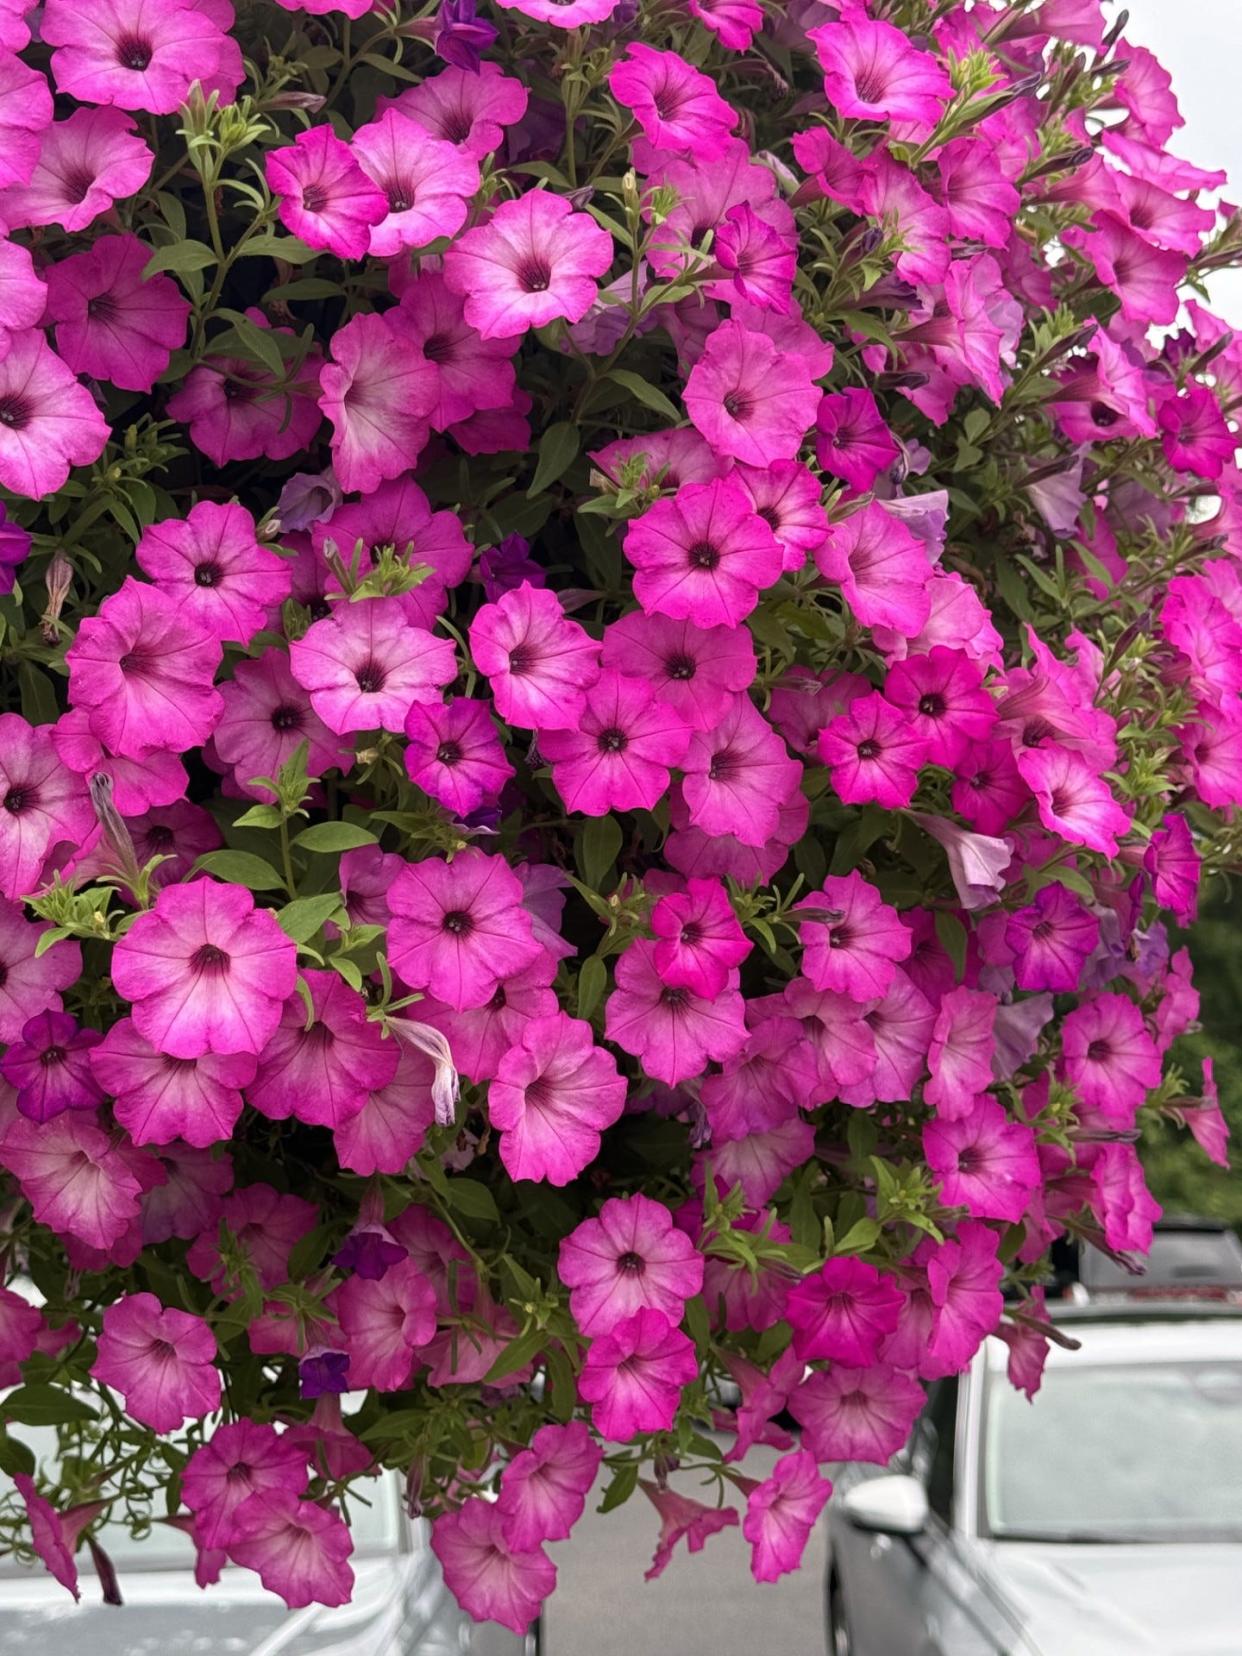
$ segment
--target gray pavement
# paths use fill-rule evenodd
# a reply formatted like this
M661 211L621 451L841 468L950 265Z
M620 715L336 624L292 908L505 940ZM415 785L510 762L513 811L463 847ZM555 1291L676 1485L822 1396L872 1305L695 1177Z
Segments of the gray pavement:
M756 1585L749 1572L749 1548L737 1527L711 1536L700 1554L689 1556L683 1540L663 1576L650 1584L642 1579L653 1554L659 1528L658 1514L640 1489L623 1506L601 1517L597 1512L602 1482L569 1541L549 1547L559 1573L558 1587L545 1610L546 1656L825 1656L822 1592L824 1557L822 1520L808 1547L801 1570L773 1585ZM742 1470L755 1479L767 1477L777 1454L759 1447L746 1458ZM673 1486L688 1495L703 1495L693 1480L673 1477Z

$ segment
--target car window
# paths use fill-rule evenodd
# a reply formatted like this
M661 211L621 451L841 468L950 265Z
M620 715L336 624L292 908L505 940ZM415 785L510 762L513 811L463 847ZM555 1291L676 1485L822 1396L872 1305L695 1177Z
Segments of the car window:
M956 1376L932 1383L927 1402L913 1431L908 1450L901 1458L899 1464L925 1485L931 1509L947 1523L952 1519L953 1473L958 1381Z
M1034 1403L1029 1403L998 1373L990 1374L986 1391L980 1500L987 1534L1041 1540L1242 1540L1242 1362L1205 1361L1200 1363L1060 1364L1049 1367Z

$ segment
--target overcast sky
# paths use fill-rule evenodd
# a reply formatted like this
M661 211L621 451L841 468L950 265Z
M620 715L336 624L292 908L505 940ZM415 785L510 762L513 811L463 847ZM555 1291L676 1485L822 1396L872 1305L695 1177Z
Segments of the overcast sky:
M1242 0L1123 0L1130 16L1125 39L1150 48L1170 73L1185 125L1172 136L1170 150L1204 168L1227 168L1231 178L1223 194L1231 202L1242 202ZM1242 325L1242 270L1217 278L1212 288L1214 305L1233 325ZM1121 8L1114 4L1106 9L1113 18Z

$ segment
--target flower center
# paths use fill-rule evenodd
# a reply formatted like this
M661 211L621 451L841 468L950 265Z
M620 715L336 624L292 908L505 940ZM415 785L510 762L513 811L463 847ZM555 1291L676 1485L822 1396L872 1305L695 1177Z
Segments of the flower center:
M150 65L153 54L151 43L133 35L126 35L117 41L115 50L116 60L122 67L138 73L144 72Z
M1090 1043L1087 1048L1086 1056L1089 1061L1100 1063L1104 1062L1112 1056L1110 1044L1106 1039L1098 1038Z
M230 963L230 956L215 945L208 943L200 946L190 958L190 967L201 974L224 975Z
M454 352L453 343L448 334L434 333L423 342L422 351L428 361L441 365L452 360Z
M518 267L516 273L519 286L526 293L537 293L547 291L551 282L551 267L546 261L531 254Z
M150 1356L158 1361L166 1362L176 1356L175 1348L170 1341L158 1338L152 1341L150 1348Z
M47 1070L64 1063L67 1055L64 1046L53 1045L44 1050L40 1057L40 1063Z
M457 937L464 937L469 935L473 928L473 921L468 911L458 910L445 912L442 923L442 929L451 935Z
M728 777L734 766L734 757L729 749L724 749L713 754L708 769L708 778L712 781L720 781Z
M253 387L235 379L226 379L224 384L223 391L226 401L250 402L256 393Z
M520 676L530 673L534 669L536 662L535 652L528 645L520 645L509 652L508 668L511 675Z
M617 1260L617 1268L621 1273L629 1275L641 1275L645 1269L645 1262L641 1256L632 1251L627 1251L619 1256Z
M72 169L64 175L63 186L65 197L71 203L79 203L84 200L96 181L96 175L84 168Z
M707 572L713 571L719 566L721 559L720 551L710 543L705 541L696 543L689 548L687 556L691 568Z
M321 185L313 184L304 188L302 192L302 206L308 213L321 214L328 205L329 199L328 193Z
M359 689L365 694L376 694L384 687L387 675L384 669L372 659L367 659L355 672L354 677Z
M597 739L598 749L603 753L619 754L624 751L628 744L628 738L624 732L614 726L599 732Z
M1116 411L1101 401L1096 401L1090 404L1089 411L1092 421L1098 426L1109 428L1119 422L1120 416Z
M460 763L463 757L460 745L454 741L445 741L440 744L436 752L436 759L438 763L451 767Z
M877 65L873 64L855 74L855 92L861 102L875 104L879 102L884 92L885 85L882 73Z
M203 588L212 588L218 585L221 579L222 571L219 565L213 562L206 562L196 566L194 572L194 581L197 586Z
M302 711L294 705L282 704L274 709L270 716L270 722L274 730L280 733L286 733L300 729L302 724Z
M876 759L881 751L878 743L872 739L866 739L858 744L857 753L860 760L869 761Z
M686 654L670 657L666 664L666 674L670 679L678 681L687 681L693 678L696 672L696 662Z
M687 990L681 987L665 986L660 992L660 1003L665 1007L673 1011L680 1011L687 1005Z
M412 205L412 201L402 188L395 186L388 192L388 202L390 213L403 213L409 211Z
M735 421L744 422L750 418L753 412L753 403L740 389L729 393L723 398L723 409Z
M31 408L24 398L14 393L0 397L0 425L19 432L29 424L31 417Z
M6 794L3 801L4 810L14 816L19 815L30 803L28 791L21 788L12 788Z
M172 851L175 843L172 829L166 825L156 825L150 828L146 836L147 843L151 851L156 854L164 854Z
M943 716L945 709L945 704L942 696L937 693L929 692L919 699L918 711L925 716L932 718L937 718Z
M105 293L94 296L88 300L86 309L89 318L105 323L113 321L119 314L120 308L112 294ZM83 197L86 193L84 188Z

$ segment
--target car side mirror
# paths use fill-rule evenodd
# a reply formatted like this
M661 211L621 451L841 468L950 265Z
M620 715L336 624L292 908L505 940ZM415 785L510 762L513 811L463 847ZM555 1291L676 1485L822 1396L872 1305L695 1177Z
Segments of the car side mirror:
M862 1530L914 1537L925 1529L929 1514L929 1505L925 1488L916 1478L902 1474L890 1474L867 1480L852 1487L843 1498L842 1504L845 1515L854 1526Z

